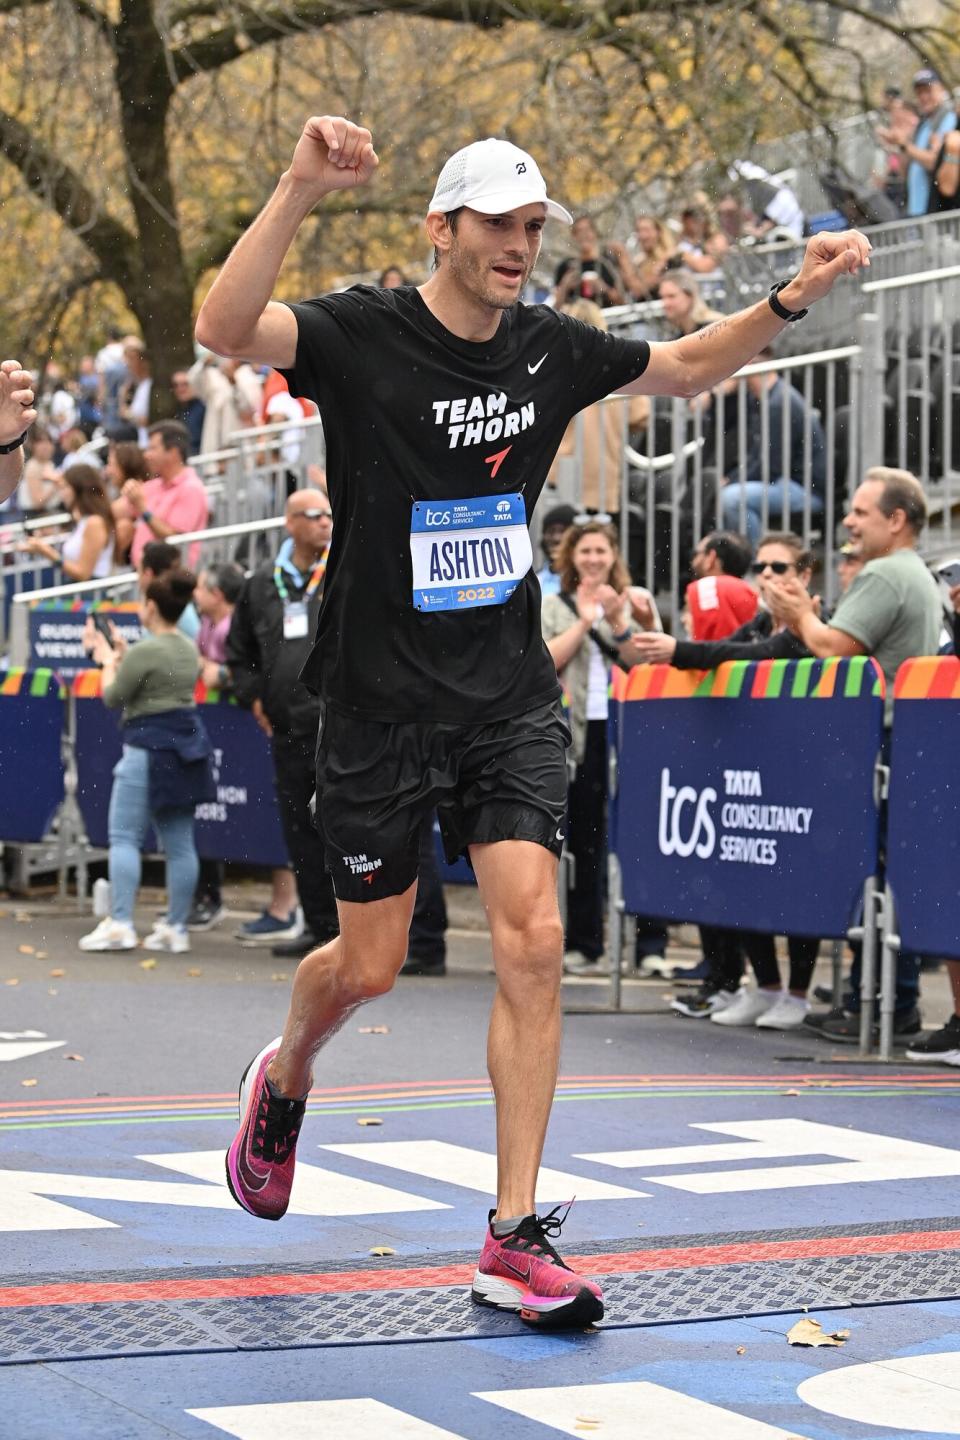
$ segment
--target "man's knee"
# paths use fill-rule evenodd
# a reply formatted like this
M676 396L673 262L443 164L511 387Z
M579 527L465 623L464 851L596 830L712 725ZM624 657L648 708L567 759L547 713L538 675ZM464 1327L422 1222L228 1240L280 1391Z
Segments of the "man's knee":
M511 918L500 918L491 925L498 967L502 961L516 973L550 972L553 967L558 967L562 958L563 942L563 929L558 910L554 903Z

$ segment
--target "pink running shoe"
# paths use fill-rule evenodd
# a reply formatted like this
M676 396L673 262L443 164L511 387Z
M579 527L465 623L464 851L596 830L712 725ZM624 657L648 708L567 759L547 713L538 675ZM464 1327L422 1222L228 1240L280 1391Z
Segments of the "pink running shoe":
M249 1064L242 1077L239 1092L239 1114L241 1127L226 1155L226 1176L230 1192L239 1205L255 1216L278 1221L287 1210L295 1167L295 1149L305 1110L305 1101L278 1098L271 1093L265 1077L266 1068L279 1049L279 1037L265 1047Z
M493 1210L489 1212L487 1236L473 1283L472 1298L475 1303L506 1311L519 1312L521 1318L544 1329L586 1325L601 1320L604 1313L602 1291L596 1283L584 1279L565 1264L548 1238L558 1236L570 1207L568 1203L561 1216L559 1206L543 1218L533 1215L524 1218L514 1231L499 1239L493 1235Z

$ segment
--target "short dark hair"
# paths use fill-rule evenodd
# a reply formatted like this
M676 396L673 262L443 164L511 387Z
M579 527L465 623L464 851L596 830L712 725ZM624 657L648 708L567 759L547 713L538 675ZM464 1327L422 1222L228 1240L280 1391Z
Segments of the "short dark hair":
M230 561L212 565L206 568L205 573L209 588L220 590L228 604L235 605L239 599L245 583L245 577L242 568L235 563Z
M196 585L196 577L188 570L178 567L151 581L146 591L145 599L154 602L162 618L169 624L175 624L180 618L192 598Z
M148 435L158 434L165 449L176 448L180 453L185 461L192 449L192 442L190 434L187 428L182 422L174 420L164 420L148 425Z
M800 571L813 568L814 557L809 549L805 545L801 537L792 531L769 532L762 536L757 545L757 553L767 545L776 544L788 549L793 553L795 567Z
M458 207L444 215L451 233L456 233L457 226L463 207ZM441 261L441 253L437 247L434 247L432 266L434 270L439 269Z
M146 544L141 554L141 567L151 572L157 578L171 570L181 566L181 557L179 549L174 545L164 541L151 541Z
M889 518L897 508L902 510L908 524L915 533L919 533L926 523L928 514L926 497L919 481L910 472L891 467L877 466L867 470L864 479L869 482L879 482L883 488L877 503L882 513Z
M734 532L724 531L715 531L710 533L701 541L704 551L715 551L723 574L739 578L745 576L751 563L752 553L749 543L744 537Z

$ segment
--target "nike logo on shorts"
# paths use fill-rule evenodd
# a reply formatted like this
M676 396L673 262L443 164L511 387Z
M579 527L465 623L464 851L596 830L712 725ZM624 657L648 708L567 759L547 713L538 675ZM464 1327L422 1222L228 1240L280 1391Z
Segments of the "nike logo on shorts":
M537 372L544 362L549 352L546 352L537 363L532 365L528 363L527 367L530 375L537 373Z

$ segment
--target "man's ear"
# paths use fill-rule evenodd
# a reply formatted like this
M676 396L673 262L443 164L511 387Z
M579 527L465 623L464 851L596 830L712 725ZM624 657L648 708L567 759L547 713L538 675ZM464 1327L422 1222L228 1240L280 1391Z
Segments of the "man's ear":
M450 228L446 214L439 212L430 212L425 221L427 236L432 246L443 254L449 250L454 235Z

